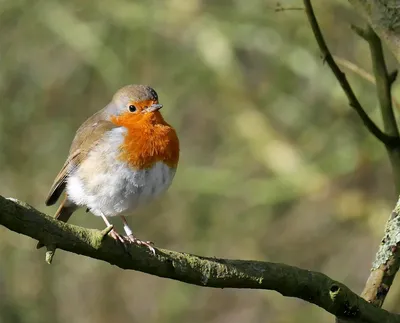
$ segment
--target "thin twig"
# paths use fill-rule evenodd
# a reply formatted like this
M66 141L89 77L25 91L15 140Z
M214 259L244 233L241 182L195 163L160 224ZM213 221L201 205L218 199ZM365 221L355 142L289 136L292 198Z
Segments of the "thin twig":
M287 6L289 7L283 7L279 5L278 6L274 8L275 13L276 12L291 11L303 11L306 9L303 7L298 7L292 6L293 7Z
M385 132L390 135L399 137L399 132L392 105L391 86L391 80L386 65L380 38L376 34L368 25L366 32L367 37L366 38L370 47L372 63L373 63L373 68L377 85L377 92L380 105Z
M397 136L390 136L381 131L376 124L372 121L359 102L352 89L345 75L336 64L327 46L315 16L310 0L303 0L303 1L308 19L315 37L323 57L323 60L327 62L345 93L349 101L349 105L355 109L366 127L373 135L387 146L400 146L400 138Z
M350 61L343 58L336 56L338 55L333 55L334 58L336 63L341 66L346 68L351 71L360 76L364 79L368 81L373 84L376 84L374 76L369 73L354 63Z
M356 25L351 25L351 29L359 36L365 40L367 40L368 36L368 33L364 30L366 29L361 28Z
M333 55L333 56L335 60L338 65L347 69L360 76L364 79L375 85L376 84L375 77L361 67L350 61L340 57L336 55ZM397 77L398 71L396 70L389 74L390 84L393 84ZM400 109L400 102L393 97L392 99L394 104L399 111Z
M397 69L389 73L389 78L390 88L396 80L398 75L398 71Z

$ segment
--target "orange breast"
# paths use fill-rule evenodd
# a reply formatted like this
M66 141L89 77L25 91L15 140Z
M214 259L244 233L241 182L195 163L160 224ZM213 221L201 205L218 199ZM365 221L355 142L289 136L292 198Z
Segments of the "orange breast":
M138 120L130 114L124 114L118 117L112 118L112 122L118 125L124 126L128 130L121 148L120 158L136 169L142 169L151 168L157 162L163 162L170 167L176 168L179 160L179 141L175 130L167 123L164 120L158 111Z

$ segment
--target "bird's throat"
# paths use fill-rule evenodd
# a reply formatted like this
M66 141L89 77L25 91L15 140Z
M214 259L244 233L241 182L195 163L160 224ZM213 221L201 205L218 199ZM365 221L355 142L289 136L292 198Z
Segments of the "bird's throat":
M120 159L125 161L132 167L136 169L146 169L151 168L156 162L162 162L171 167L176 168L179 160L179 141L175 131L162 117L160 113L153 113L145 119L135 122L130 122L122 124L127 130L122 144L120 147L121 150Z

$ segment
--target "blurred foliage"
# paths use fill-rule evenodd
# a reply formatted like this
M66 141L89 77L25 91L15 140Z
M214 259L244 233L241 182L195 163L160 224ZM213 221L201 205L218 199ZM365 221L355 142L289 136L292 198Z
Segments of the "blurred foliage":
M363 127L328 68L322 64L315 41L302 11L274 11L278 4L272 0L224 1L178 0L156 1L0 0L0 194L20 198L51 215L56 208L45 208L43 201L54 178L64 161L76 128L89 116L107 103L116 89L128 83L148 84L157 89L166 119L175 126L181 139L181 161L174 183L166 196L129 219L139 238L152 240L160 247L210 256L282 262L324 272L360 293L366 279L388 215L395 201L393 180L384 148ZM0 228L0 322L150 322L245 322L308 323L332 320L329 314L305 302L281 297L273 292L205 289L125 270L59 250L51 267L45 263L43 251L35 251L35 241ZM360 18L344 0L333 0L322 3L315 1L318 18L332 52L370 72L371 67L367 44L350 32L349 23L360 23ZM346 69L357 94L370 115L381 125L374 85ZM73 216L72 223L102 229L103 221L82 211ZM389 310L399 305L400 284L394 284L386 304ZM284 1L281 6L301 6L301 1ZM388 55L389 66L395 67L393 59ZM113 221L121 229L120 220ZM394 95L400 92L395 84Z

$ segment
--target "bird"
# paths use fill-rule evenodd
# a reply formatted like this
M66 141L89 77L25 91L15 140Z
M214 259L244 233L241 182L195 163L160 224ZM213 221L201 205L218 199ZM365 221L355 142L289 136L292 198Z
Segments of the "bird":
M126 246L130 244L144 245L154 254L153 242L138 240L129 226L126 217L135 212L138 208L149 204L169 188L177 170L180 152L178 136L174 128L164 120L160 110L163 106L159 101L157 92L148 85L129 84L119 89L105 107L87 119L78 129L72 142L68 156L52 185L45 201L46 206L54 205L65 190L65 196L53 217L66 223L77 209L83 207L94 215L102 218L108 228L110 226L109 217L121 217L126 236L121 235L113 228L109 233L112 238ZM39 242L37 248L44 246Z

